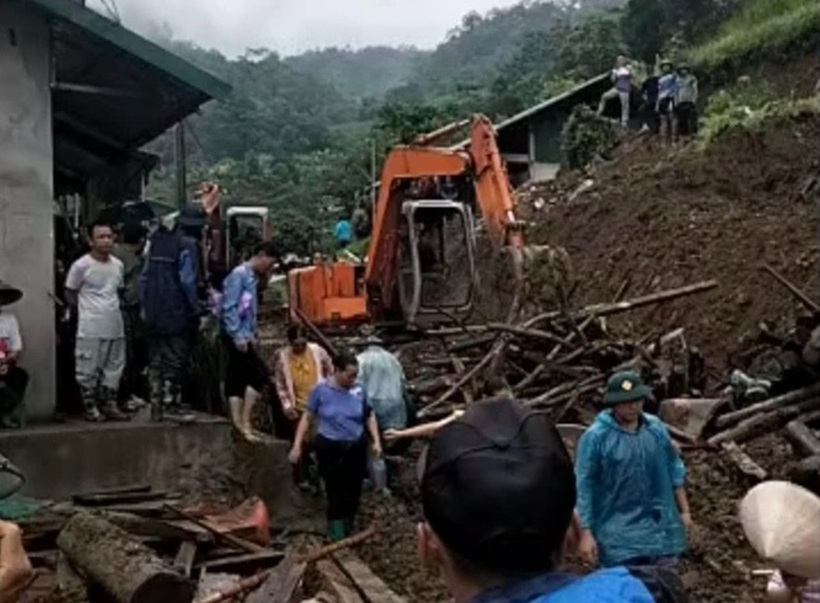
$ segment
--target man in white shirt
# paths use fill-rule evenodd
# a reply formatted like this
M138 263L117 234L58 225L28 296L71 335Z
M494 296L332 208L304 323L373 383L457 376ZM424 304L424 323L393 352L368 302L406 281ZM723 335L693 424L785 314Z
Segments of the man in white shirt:
M4 310L3 307L19 301L22 297L22 292L0 280L0 424L4 427L21 427L24 419L21 415L25 393L29 380L29 374L19 366L19 359L23 349L23 345L18 322L14 314Z
M70 304L78 308L78 326L75 352L76 364L76 378L81 390L87 420L92 421L128 419L117 407L117 394L126 362L126 343L120 303L120 293L124 286L124 267L122 262L112 255L114 244L113 230L108 225L96 223L90 229L91 251L76 261L70 268L66 281L66 294Z

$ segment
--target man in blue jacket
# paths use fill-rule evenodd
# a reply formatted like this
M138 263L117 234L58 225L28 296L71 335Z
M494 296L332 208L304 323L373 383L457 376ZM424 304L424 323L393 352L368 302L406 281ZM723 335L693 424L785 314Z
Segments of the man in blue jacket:
M149 238L143 267L137 285L142 317L148 342L150 399L152 420L162 420L164 413L180 410L182 381L187 369L192 345L205 305L200 291L203 284L196 239L187 235L188 229L201 230L205 223L204 211L198 206L189 203L180 213L175 226L170 229L161 225Z
M641 581L631 575L625 568L608 568L580 578L559 571L563 555L575 546L578 528L574 513L576 494L572 461L550 417L508 399L491 399L471 405L463 416L437 430L423 460L421 487L424 520L416 530L424 563L440 572L456 603L653 603L653 598Z
M224 393L228 400L232 422L248 441L259 441L260 437L253 431L252 422L253 410L268 381L268 369L259 354L257 324L259 297L259 280L266 282L279 254L273 243L264 242L257 245L249 259L235 268L224 281L221 308L222 333L227 352L227 361Z
M691 517L684 487L685 467L662 421L642 412L643 401L652 393L635 372L625 371L614 374L609 380L604 398L605 410L601 412L579 441L576 458L578 509L582 530L579 548L582 555L590 563L609 567L621 565L634 566L675 566L686 547L687 531L691 524Z

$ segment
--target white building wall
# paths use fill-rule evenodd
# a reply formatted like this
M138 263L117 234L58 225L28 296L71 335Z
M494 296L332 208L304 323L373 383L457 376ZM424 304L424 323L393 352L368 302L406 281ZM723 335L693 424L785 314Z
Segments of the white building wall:
M50 33L47 19L24 2L0 0L0 278L23 290L23 300L5 310L15 313L20 322L25 348L21 364L30 372L31 381L27 397L29 418L45 418L53 414L55 403L55 347L54 306L49 294L53 288L53 165L50 82Z

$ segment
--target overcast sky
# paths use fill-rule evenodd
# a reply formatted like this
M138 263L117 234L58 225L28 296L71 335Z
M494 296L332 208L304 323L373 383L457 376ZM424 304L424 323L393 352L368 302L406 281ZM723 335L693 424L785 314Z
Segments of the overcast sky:
M447 31L459 23L462 16L473 9L483 13L497 6L510 6L518 0L88 0L88 5L103 12L105 2L114 2L125 26L145 34L153 25L167 23L177 38L187 39L207 48L216 48L231 56L243 53L246 48L266 47L285 55L324 46L413 45L422 48L432 48L442 41Z

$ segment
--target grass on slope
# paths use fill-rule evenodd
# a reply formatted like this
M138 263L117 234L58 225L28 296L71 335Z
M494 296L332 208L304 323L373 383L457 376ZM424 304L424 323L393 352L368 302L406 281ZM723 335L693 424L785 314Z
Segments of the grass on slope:
M715 39L691 51L691 61L705 69L715 68L726 63L744 59L759 52L785 49L804 40L820 35L820 0L752 0L747 6L725 24Z

